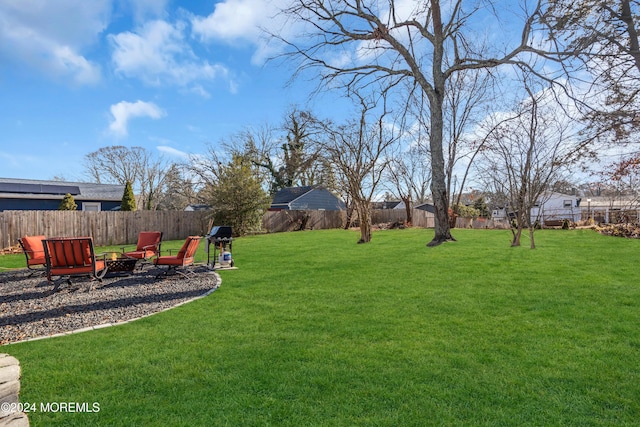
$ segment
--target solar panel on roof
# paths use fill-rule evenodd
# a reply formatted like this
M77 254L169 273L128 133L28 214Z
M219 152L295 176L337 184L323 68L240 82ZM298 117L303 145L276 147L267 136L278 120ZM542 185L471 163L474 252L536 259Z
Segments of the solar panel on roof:
M0 183L0 192L8 193L29 194L44 194L63 195L68 193L72 195L80 195L80 190L78 186L47 184L14 183Z

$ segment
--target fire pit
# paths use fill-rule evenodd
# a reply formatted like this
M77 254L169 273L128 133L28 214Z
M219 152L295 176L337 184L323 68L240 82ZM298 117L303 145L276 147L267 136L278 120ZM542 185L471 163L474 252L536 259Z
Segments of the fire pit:
M106 259L106 263L108 270L107 274L117 273L124 274L131 274L135 268L138 259L126 257L121 257L120 254L114 252L109 256L108 254Z

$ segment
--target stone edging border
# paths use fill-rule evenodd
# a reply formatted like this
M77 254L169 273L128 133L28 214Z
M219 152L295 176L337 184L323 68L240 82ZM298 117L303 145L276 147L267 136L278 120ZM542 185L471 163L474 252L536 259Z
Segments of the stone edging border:
M85 332L101 329L109 327L123 325L129 323L170 310L183 305L205 297L211 294L221 286L222 282L221 276L217 272L213 271L211 273L216 275L216 284L214 287L203 294L176 304L170 307L165 308L159 311L138 317L122 321L123 322L107 323L86 327L74 330L60 333L30 338L24 340L7 343L1 346L2 347L21 343L65 336Z

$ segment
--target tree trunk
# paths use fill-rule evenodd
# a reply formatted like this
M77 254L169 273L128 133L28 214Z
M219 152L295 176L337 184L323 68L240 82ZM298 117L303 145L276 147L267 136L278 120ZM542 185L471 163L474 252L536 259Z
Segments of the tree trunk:
M371 217L370 212L368 206L368 202L357 202L357 209L359 218L360 226L361 237L358 243L367 243L371 241L371 228L372 230L371 221Z
M408 198L401 198L405 205L406 216L407 220L406 221L408 226L411 226L412 222L412 212L411 201L411 197L406 197Z
M529 227L530 243L530 247L531 249L535 249L535 243L534 238L535 226L531 226Z
M347 230L350 228L353 222L353 216L354 208L352 203L348 203L346 207L346 222L343 229Z
M430 107L430 147L432 166L432 177L431 188L435 211L434 218L435 237L426 246L436 246L447 241L455 241L450 232L449 217L448 213L449 203L447 191L443 149L443 108L446 78L442 70L442 66L444 55L444 37L439 1L431 0L433 15L434 40L433 44L434 48L432 69L433 79L433 90L427 90Z
M513 237L512 244L511 242L511 247L519 247L521 244L521 239L522 229L518 226L515 230L512 229Z
M441 97L431 102L431 128L430 143L432 166L432 175L431 188L435 211L434 216L434 221L435 235L432 241L427 244L427 246L436 246L446 241L455 241L450 232L449 213L449 201L447 192L442 141L443 139L443 122L442 101Z

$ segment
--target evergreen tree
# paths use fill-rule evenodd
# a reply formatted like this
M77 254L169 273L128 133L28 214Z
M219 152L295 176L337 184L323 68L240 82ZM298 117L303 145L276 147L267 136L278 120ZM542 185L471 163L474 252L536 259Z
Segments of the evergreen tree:
M474 201L473 207L478 211L478 215L481 217L485 217L486 218L490 216L489 210L485 200L484 196L481 196Z
M205 190L209 194L207 198L214 211L214 224L232 226L234 234L241 235L254 231L260 230L263 212L268 208L270 199L263 189L259 178L249 159L236 155L227 165L219 164L217 172L217 179L209 184Z
M67 193L62 200L58 208L58 210L77 210L77 205L72 195L68 193Z
M127 180L125 187L122 199L121 206L121 211L136 211L136 203L133 191L131 182Z

